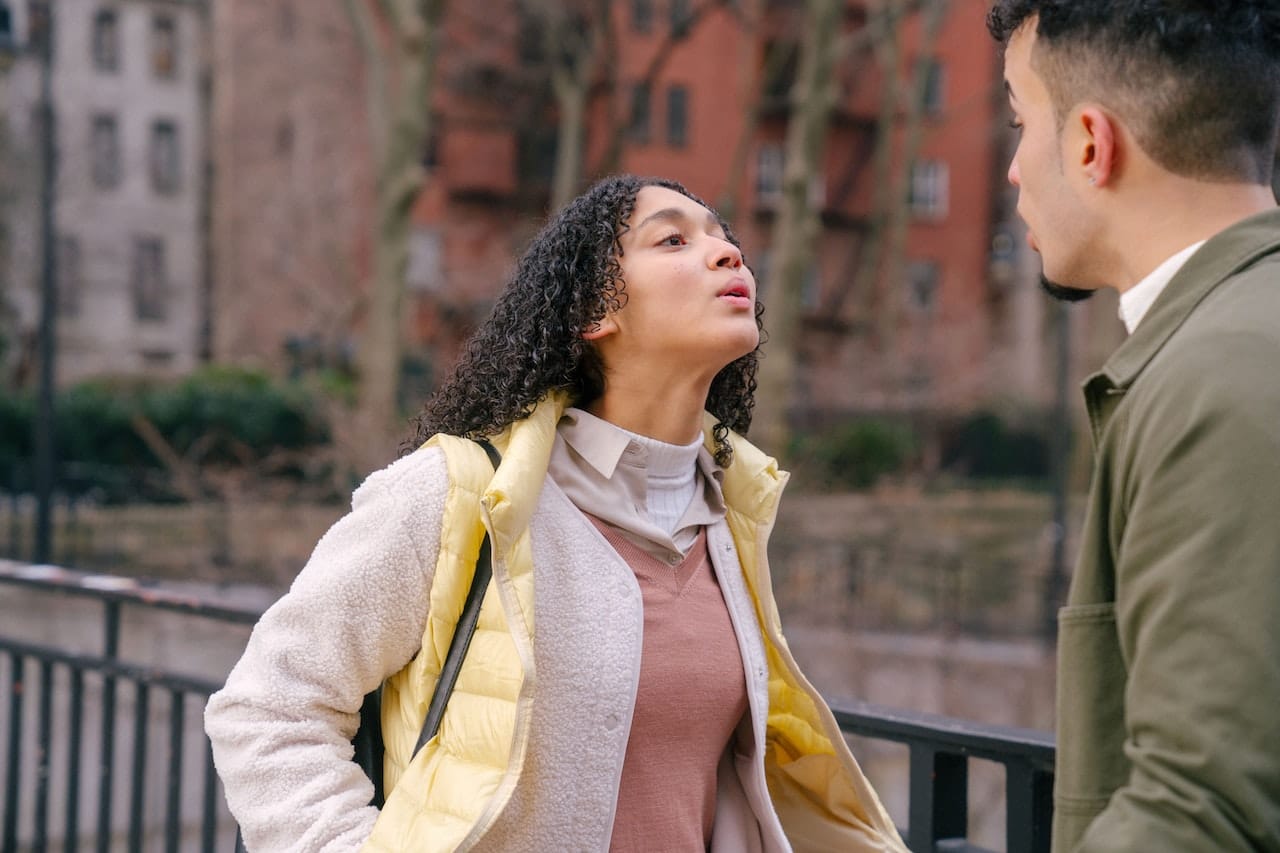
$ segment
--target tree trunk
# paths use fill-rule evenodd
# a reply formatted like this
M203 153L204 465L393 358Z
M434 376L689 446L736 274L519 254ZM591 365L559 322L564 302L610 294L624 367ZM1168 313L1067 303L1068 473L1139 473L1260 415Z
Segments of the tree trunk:
M892 202L894 133L900 96L900 10L897 0L886 0L867 22L884 79L876 125L876 138L869 175L872 182L872 201L866 229L858 247L857 271L830 307L837 315L846 299L851 298L857 303L859 315L871 319L870 326L879 328L875 321L883 243Z
M422 188L425 177L422 160L430 130L429 122L443 0L392 0L380 3L376 14L361 0L347 0L347 8L360 33L373 86L382 83L381 92L371 91L370 107L376 154L377 178L374 229L374 268L359 356L360 380L358 398L360 420L369 425L370 452L380 455L395 449L380 446L399 433L401 419L397 397L402 353L402 312L412 208ZM381 55L375 33L381 26L390 32L389 53ZM391 74L387 74L383 61L390 65Z
M900 282L902 278L907 235L911 214L911 196L913 171L923 139L923 121L929 64L947 9L947 0L926 0L924 6L921 39L917 49L911 85L904 108L904 124L901 173L892 184L896 187L888 212L884 251L883 278L889 291L881 301L877 319L884 353L887 357L894 350L896 333L902 304Z
M550 211L557 211L577 195L582 179L584 138L588 88L586 82L567 70L557 68L552 71L553 90L555 94L559 112L555 163L551 189Z
M759 372L755 436L766 451L784 457L788 451L790 435L788 415L796 369L800 330L799 325L805 279L811 270L820 237L820 212L810 196L815 179L823 175L825 142L835 100L833 73L844 0L808 0L796 83L791 94L791 114L787 132L782 197L773 234L773 257L764 299L770 338Z
M539 13L544 16L545 50L551 67L550 78L559 113L556 155L551 185L550 209L559 210L578 194L583 178L587 111L603 45L612 25L610 0L596 0L585 5L565 4L555 0L540 4Z
M728 4L730 0L705 0L690 11L682 28L668 28L666 36L656 49L635 85L648 87L651 97L657 94L653 84L666 67L676 48L690 37L699 24L709 13ZM611 124L611 132L602 157L595 170L595 174L610 174L620 170L628 132L630 128L630 113L614 109L613 113L615 120ZM610 95L616 102L620 94L615 85ZM611 64L610 69L616 81L616 67Z
M766 54L762 68L758 76L751 84L755 91L752 99L748 104L742 128L730 159L723 190L716 203L718 211L728 221L732 223L738 214L737 203L744 190L741 183L747 171L747 160L756 144L764 102L775 81L794 52L794 48L788 45L775 45Z

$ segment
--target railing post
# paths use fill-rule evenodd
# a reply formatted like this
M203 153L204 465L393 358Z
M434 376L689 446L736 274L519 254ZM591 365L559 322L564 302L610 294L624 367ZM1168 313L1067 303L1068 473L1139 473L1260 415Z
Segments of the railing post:
M1006 764L1006 846L1009 851L1025 851L1029 853L1050 853L1053 776L1034 767L1027 761L1012 761Z
M83 671L78 666L71 668L70 693L70 712L69 729L70 739L67 756L67 793L64 850L68 853L75 853L78 849L79 821L79 798L84 698L84 682Z
M10 682L10 709L8 763L6 771L6 789L4 811L3 837L0 848L7 851L16 849L19 799L23 712L24 676L24 657L19 654L10 654L11 667Z
M108 853L110 848L113 777L116 695L116 682L114 676L104 675L102 693L103 700L99 771L97 845L98 853ZM121 603L107 598L104 602L104 659L114 661L118 654Z
M967 760L964 756L939 751L930 743L912 743L910 749L910 779L908 837L908 846L916 853L933 853L937 840L952 838L963 838L967 835L968 795Z
M35 795L35 829L33 850L43 852L47 849L48 834L49 794L52 742L52 714L53 662L43 659L40 663L40 695L38 709L36 790Z

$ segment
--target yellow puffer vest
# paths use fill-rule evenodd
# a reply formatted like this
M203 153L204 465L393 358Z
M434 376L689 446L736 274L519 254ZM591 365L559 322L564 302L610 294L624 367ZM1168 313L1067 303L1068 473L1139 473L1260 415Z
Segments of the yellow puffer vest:
M556 427L568 400L554 394L492 441L504 457L492 479L485 451L471 441L440 435L427 443L445 451L449 480L438 559L430 596L430 612L419 655L384 685L383 714L386 802L364 851L432 853L468 849L493 825L519 781L529 741L530 698L535 677L533 654L533 572L528 525L546 474ZM723 478L727 520L763 632L770 673L765 773L774 806L796 851L905 851L889 817L850 754L829 709L799 671L782 637L763 552L787 476L772 459L734 435L734 461ZM489 529L495 553L495 569L468 656L436 737L414 757L412 751L467 591L485 528ZM713 447L710 415L705 430L707 447Z

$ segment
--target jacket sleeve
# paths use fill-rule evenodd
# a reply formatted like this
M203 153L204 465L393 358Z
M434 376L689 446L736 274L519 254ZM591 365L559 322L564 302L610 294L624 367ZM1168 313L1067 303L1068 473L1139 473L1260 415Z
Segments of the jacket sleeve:
M1280 849L1280 569L1280 385L1275 374L1280 358L1274 339L1248 333L1190 342L1144 386L1139 379L1127 437L1111 513L1113 530L1123 530L1115 542L1117 628L1126 671L1124 751L1131 765L1130 777L1088 829L1077 850L1093 852L1155 850L1171 853Z
M286 595L264 613L224 688L212 696L205 711L205 724L228 803L250 851L356 851L371 832L378 812L369 805L373 787L352 759L351 744L363 696L417 653L426 621L429 591L435 564L448 477L442 452L420 450L370 477L353 495L352 510L325 534Z

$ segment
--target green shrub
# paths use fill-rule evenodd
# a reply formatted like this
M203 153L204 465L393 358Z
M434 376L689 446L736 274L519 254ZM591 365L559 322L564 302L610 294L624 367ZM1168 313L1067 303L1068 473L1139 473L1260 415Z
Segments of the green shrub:
M944 468L976 479L1018 479L1043 480L1049 476L1050 461L1048 440L1043 430L1008 423L999 416L989 411L982 411L973 414L943 432L941 461Z
M310 398L298 386L278 384L263 372L214 366L196 372L174 385L158 387L140 400L140 411L181 455L195 450L202 461L225 464L234 464L258 460L278 449L297 449L328 441L328 432Z
M901 472L915 455L916 441L912 432L903 425L880 419L859 419L826 430L816 435L799 439L793 455L799 467L812 473L825 487L863 489L871 487L883 476Z
M178 455L197 465L250 465L279 450L299 450L328 442L328 429L310 395L297 384L282 384L262 372L213 365L169 384L128 380L93 380L79 383L60 392L55 402L56 451L67 488L100 490L106 499L171 498L163 463L139 433L136 423L145 418ZM34 394L25 392L0 396L0 478L25 480L33 448Z

